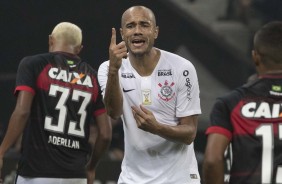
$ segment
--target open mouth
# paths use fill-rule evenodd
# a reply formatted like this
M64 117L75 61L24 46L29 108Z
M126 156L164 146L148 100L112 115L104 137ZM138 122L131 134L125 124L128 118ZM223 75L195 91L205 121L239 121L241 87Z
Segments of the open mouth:
M132 39L132 44L137 47L138 47L142 46L145 42L144 40L138 39L134 39L133 41Z

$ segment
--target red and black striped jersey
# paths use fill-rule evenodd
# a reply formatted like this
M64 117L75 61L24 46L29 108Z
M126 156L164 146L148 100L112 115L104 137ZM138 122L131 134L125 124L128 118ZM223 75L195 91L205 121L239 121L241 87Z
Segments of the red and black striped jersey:
M232 149L232 163L230 173L230 184L262 184L282 183L282 75L269 75L260 77L260 78L234 90L225 96L218 98L212 110L210 118L211 122L211 126L206 131L207 134L216 133L223 134L231 141Z
M88 142L90 121L95 117L105 112L105 108L103 104L96 71L88 64L84 62L77 56L59 52L55 52L31 56L23 58L19 65L17 74L15 94L22 90L32 92L34 95L31 112L27 125L24 131L22 143L22 155L19 162L18 169L18 174L29 177L75 178L85 178L85 167L90 149L90 146Z

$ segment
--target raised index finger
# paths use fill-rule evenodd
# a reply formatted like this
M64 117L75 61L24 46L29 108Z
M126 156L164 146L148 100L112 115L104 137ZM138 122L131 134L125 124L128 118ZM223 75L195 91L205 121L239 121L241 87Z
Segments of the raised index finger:
M112 28L112 32L111 43L109 44L113 45L116 45L116 32L115 28Z

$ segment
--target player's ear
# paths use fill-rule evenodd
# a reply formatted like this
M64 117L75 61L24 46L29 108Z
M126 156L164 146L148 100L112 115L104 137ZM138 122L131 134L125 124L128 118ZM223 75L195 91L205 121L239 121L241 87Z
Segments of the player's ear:
M51 52L53 50L54 40L53 36L51 35L49 35L48 43L49 47L49 51Z
M157 25L155 28L154 34L154 38L157 39L159 32L159 27Z
M77 56L81 51L83 49L83 45L78 45L80 46L76 46L74 51Z
M120 28L120 34L123 41L124 39L124 37L122 28Z
M48 40L49 46L53 45L53 39L52 35L49 35L49 39Z
M261 59L260 55L259 54L256 50L252 50L252 59L255 65L255 66L259 66Z

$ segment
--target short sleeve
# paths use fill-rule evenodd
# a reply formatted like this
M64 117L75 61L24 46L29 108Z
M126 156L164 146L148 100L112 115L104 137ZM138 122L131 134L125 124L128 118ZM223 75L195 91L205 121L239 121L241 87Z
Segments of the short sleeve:
M104 98L106 86L108 78L109 62L110 61L105 61L107 62L103 62L100 66L98 70L98 80L101 90L102 95Z
M97 87L97 92L98 90L97 96L94 107L94 114L93 112L94 117L99 116L99 115L104 113L106 112L104 104L102 99L103 99L102 97L101 90L99 86L99 83L96 77L95 78L95 83L98 85L94 85Z
M201 114L200 101L200 94L198 80L196 71L194 66L188 61L181 67L178 68L180 68L177 73L178 75L178 80L177 97L176 116L178 117L182 117L189 116L197 114Z
M233 130L232 125L230 121L230 110L225 102L220 98L218 98L215 103L212 109L210 116L210 122L211 124L209 128L207 129L206 134L215 133L223 134L224 135L230 140L232 137L232 132Z
M17 94L17 92L22 90L31 92L31 93L35 94L36 79L34 69L35 68L33 65L33 57L26 57L22 59L18 67L16 81L16 87L14 92L16 96Z

